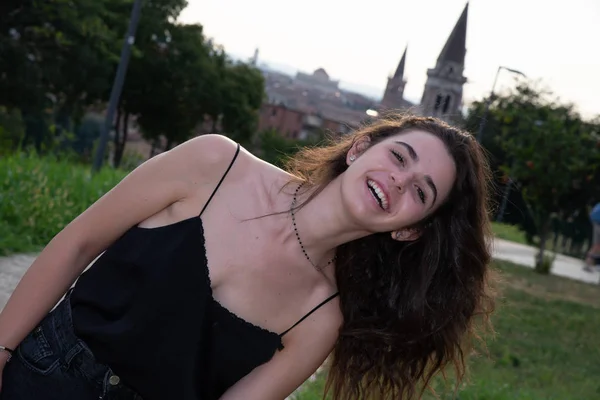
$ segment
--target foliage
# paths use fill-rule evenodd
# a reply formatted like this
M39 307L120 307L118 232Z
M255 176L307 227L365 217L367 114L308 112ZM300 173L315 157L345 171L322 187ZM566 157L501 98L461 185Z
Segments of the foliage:
M188 96L190 81L189 77L190 63L195 65L198 54L205 53L200 26L176 26L171 23L180 13L186 2L179 0L161 0L143 4L139 26L136 33L136 40L129 65L118 110L114 136L114 145L115 153L113 163L119 166L127 139L130 118L135 115L137 125L142 128L145 138L154 139L163 135L182 136L189 137L191 128L186 129L192 119L199 117L186 110L201 102L201 99Z
M497 176L498 184L505 185L510 177L516 184L519 193L522 197L520 207L521 223L531 241L537 234L540 250L537 261L541 263L552 232L566 234L580 247L584 240L589 237L590 229L587 219L587 209L596 199L600 199L600 174L596 173L600 162L599 142L600 124L590 121L583 121L571 105L560 104L550 98L549 94L530 85L520 85L514 92L495 98L490 108L490 114L482 143L491 154L493 166L500 172ZM478 123L477 118L483 105L476 102L471 110L467 125L471 129L475 130ZM581 224L577 227L572 226L575 219Z
M73 136L73 140L68 145L78 154L82 161L91 161L96 140L99 138L104 122L103 116L95 113L88 113L83 118L80 124L76 129Z
M44 129L50 115L58 129L72 130L70 119L78 121L84 112L85 108L101 98L112 72L113 62L118 59L118 48L117 33L110 29L109 23L116 20L125 21L125 16L112 15L109 5L120 3L115 0L81 0L74 3L67 0L28 0L3 2L0 23L3 28L0 37L0 105L21 110L26 124L24 144L34 143L38 149L52 133L62 134L56 130Z
M510 161L502 167L504 172L512 177L522 188L523 197L531 204L533 217L538 226L540 239L540 251L538 257L538 263L542 264L544 260L544 249L550 232L552 216L568 217L582 205L572 202L577 192L587 189L585 184L592 181L600 162L599 141L593 136L589 126L583 122L571 107L556 104L545 99L541 93L528 86L520 86L514 94L506 99L500 99L498 106L504 113L501 129L500 142L502 149L509 155Z
M221 122L223 131L230 135L233 139L242 143L247 144L258 127L258 111L262 105L264 93L264 80L262 74L255 68L243 63L227 63L225 66L225 79L221 81L222 85L220 92L223 93L222 106L222 118Z
M598 398L600 384L597 378L600 373L600 348L597 344L600 340L600 300L597 287L555 276L540 275L527 268L510 263L497 261L495 265L504 275L504 297L493 319L496 334L495 338L487 338L487 348L471 354L469 362L470 372L470 382L463 384L455 397L452 377L448 376L448 387L440 377L433 385L441 400L544 400L548 399L573 400ZM323 372L314 382L308 382L298 393L295 400L321 400L325 375ZM426 393L424 400L437 399L432 394Z
M140 153L134 150L130 150L126 149L121 160L120 169L127 171L131 171L139 166L148 159L142 155Z
M260 156L262 159L279 167L283 167L285 159L293 155L297 150L295 141L286 138L274 129L269 129L259 133L258 137Z
M50 155L40 157L34 152L16 152L4 157L0 157L0 255L37 250L48 243L61 229L117 183L126 175L124 171L106 168L92 176L89 166L75 164L70 160Z
M145 61L132 65L136 78L129 81L126 91L126 96L136 96L135 104L137 108L130 111L140 115L138 122L146 139L153 141L163 136L166 140L166 149L189 138L192 134L213 133L223 133L244 145L250 143L257 127L258 111L262 103L264 90L264 81L261 73L254 67L241 63L234 63L229 60L221 48L204 39L201 25L168 25L165 37L156 37L154 44L146 49L148 55L152 62ZM160 76L169 76L168 80L159 80Z
M89 158L89 151L97 134L83 118L89 110L104 110L110 94L134 0L82 0L75 2L64 0L31 0L19 1L10 0L0 4L0 103L4 114L19 113L23 122L23 133L6 127L0 117L0 138L10 147L34 145L39 152L50 147L54 150L72 148L85 158ZM117 112L113 135L114 163L118 166L122 157L131 121L137 123L145 137L153 141L158 138L168 148L206 130L208 125L243 143L250 142L254 133L264 90L262 74L253 66L231 62L222 48L205 38L200 25L188 25L174 22L187 4L186 0L144 0L124 86Z
M275 129L268 129L258 134L258 149L259 155L262 159L279 167L283 167L286 160L297 152L301 147L318 145L319 139L305 140L297 140L287 138Z
M0 106L0 156L13 151L20 145L24 137L24 124L19 110L15 109L9 110L5 107Z

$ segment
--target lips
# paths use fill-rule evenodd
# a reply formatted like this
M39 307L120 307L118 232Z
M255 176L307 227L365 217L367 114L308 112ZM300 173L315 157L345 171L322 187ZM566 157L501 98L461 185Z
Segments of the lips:
M376 180L368 179L367 184L369 191L375 199L379 205L382 210L388 211L390 203L388 195L384 189L383 185L379 184Z

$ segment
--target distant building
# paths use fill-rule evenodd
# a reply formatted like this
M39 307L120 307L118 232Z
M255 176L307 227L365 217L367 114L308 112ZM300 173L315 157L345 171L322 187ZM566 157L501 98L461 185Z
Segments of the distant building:
M348 125L348 123L328 118L319 113L311 113L290 108L283 105L266 104L261 108L260 119L260 124L263 129L275 129L287 138L304 140L314 137L318 137L323 130L333 133L342 134L349 132L351 128L356 127Z
M299 72L296 75L295 79L297 83L306 85L310 87L314 87L326 91L331 91L335 92L339 90L338 87L339 81L331 80L328 74L323 68L319 68L310 75L305 73Z
M394 74L389 77L381 101L377 101L360 94L340 89L338 80L333 80L322 67L309 74L300 72L294 77L269 70L263 70L267 99L260 112L259 130L275 129L290 138L305 139L323 130L339 134L347 133L351 129L355 128L375 115L373 111L383 112L393 110L409 110L420 115L433 116L448 120L453 119L459 115L462 107L463 86L467 80L464 76L468 6L468 2L439 55L435 67L427 70L427 79L420 104L414 104L404 98L404 91L407 81L404 76L405 67L407 62L407 49L406 47Z
M347 92L338 88L338 81L331 80L325 70L320 68L311 75L299 73L294 77L278 72L268 71L263 71L267 101L262 105L259 122L259 130L275 129L287 137L297 139L305 139L318 134L324 130L336 134L343 134L359 126L366 116L366 109L377 107L377 101L357 93Z

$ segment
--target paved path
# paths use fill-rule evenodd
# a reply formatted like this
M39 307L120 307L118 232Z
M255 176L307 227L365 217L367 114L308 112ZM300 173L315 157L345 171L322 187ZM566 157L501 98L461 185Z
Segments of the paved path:
M536 248L521 244L500 239L495 239L493 249L493 254L495 258L512 262L533 268L535 256L537 252ZM553 264L551 273L555 275L590 283L600 284L600 272L596 271L591 273L587 272L582 269L584 264L582 260L558 254Z
M3 308L15 287L18 283L22 276L35 259L36 255L32 254L30 255L24 254L8 257L0 257L0 309Z

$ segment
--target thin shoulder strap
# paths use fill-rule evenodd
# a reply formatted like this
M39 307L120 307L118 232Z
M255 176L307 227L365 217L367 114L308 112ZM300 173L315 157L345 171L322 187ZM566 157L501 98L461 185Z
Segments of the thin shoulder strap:
M314 308L303 317L299 320L291 327L281 334L280 333L280 337L282 337L298 325L321 307L327 303L331 300L339 295L339 291L329 297Z
M199 216L201 216L217 191L223 181L232 167L237 157L240 150L240 145L241 144L237 143L237 148L234 156L227 169L221 178L219 182L213 191L211 195L205 204L200 213Z

